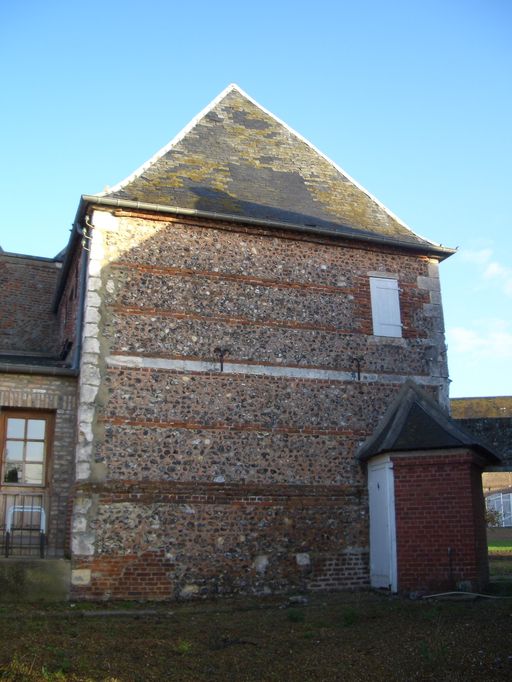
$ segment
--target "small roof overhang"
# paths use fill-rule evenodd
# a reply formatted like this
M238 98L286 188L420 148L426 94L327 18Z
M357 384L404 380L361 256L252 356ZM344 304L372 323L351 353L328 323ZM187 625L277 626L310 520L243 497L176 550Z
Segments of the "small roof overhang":
M490 465L501 465L501 457L489 446L479 441L471 434L457 425L426 392L411 380L407 380L372 435L359 449L356 457L363 463L378 455L386 453L449 449L469 448L476 452Z

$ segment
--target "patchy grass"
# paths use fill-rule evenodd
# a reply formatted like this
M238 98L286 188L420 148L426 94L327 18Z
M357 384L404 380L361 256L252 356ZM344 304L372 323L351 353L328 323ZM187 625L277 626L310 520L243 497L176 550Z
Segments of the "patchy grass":
M512 581L512 555L510 558L501 556L497 557L493 557L491 556L489 560L489 567L491 579L498 577L509 577Z
M287 598L243 599L151 606L126 604L120 615L120 604L91 606L29 607L14 606L0 614L0 679L12 682L132 682L170 681L197 682L206 681L239 682L371 680L502 680L512 677L512 638L509 633L512 613L512 600L485 600L458 602L413 601L372 593L338 594L312 595L305 606L288 608Z
M512 539L508 538L494 538L488 542L488 550L489 554L512 553Z

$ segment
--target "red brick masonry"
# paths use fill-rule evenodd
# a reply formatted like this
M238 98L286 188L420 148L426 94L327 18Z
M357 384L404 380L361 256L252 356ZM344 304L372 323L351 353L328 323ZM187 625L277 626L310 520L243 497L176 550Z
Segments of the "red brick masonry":
M484 504L481 481L481 468L476 464L472 453L449 454L445 451L437 456L433 453L423 456L415 454L393 457L395 487L398 583L399 591L418 590L452 590L461 582L470 582L473 589L482 589L488 582L487 546L485 528Z

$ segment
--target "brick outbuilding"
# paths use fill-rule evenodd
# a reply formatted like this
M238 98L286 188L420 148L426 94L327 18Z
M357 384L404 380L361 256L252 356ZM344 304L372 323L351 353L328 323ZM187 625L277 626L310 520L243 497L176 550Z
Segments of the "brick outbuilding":
M501 458L448 418L435 402L414 383L407 381L372 437L362 447L357 458L366 464L368 471L370 522L370 572L372 585L402 591L472 589L484 589L489 582L484 499L481 478L484 468L500 464Z

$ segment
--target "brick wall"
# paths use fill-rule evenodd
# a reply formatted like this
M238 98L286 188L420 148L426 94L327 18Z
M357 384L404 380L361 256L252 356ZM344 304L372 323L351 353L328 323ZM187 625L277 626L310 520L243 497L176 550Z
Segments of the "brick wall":
M54 412L55 417L52 450L49 456L50 469L48 477L49 485L46 492L49 499L48 516L48 555L53 556L61 556L69 549L68 524L70 490L74 481L74 462L76 407L76 379L69 377L59 377L7 374L0 374L0 409L15 408L27 410L41 410ZM12 488L4 487L1 492L10 492ZM29 488L36 492L38 488Z
M483 589L488 583L487 546L481 478L481 469L475 465L472 452L432 453L421 456L416 454L392 457L394 470L398 581L399 590L453 590L462 582L469 582L473 589Z
M0 290L2 294L0 298L0 352L55 353L58 347L57 321L51 307L56 282L60 272L61 264L51 260L0 254Z
M167 598L240 591L248 592L357 587L368 584L368 531L366 483L354 456L359 443L366 439L408 375L413 376L442 400L446 383L441 311L435 262L383 248L376 251L330 240L211 223L101 213L94 213L80 390L78 486L73 519L74 590L83 599L103 596ZM372 337L369 277L377 272L399 277L404 339ZM223 373L215 349L226 349ZM359 381L353 358L361 358Z
M76 333L77 316L79 312L80 288L80 274L82 266L81 254L82 254L81 246L78 246L75 250L59 303L57 311L59 342L59 349L62 349L67 342L71 342L75 347L77 342ZM74 348L71 352L71 357L73 352Z

